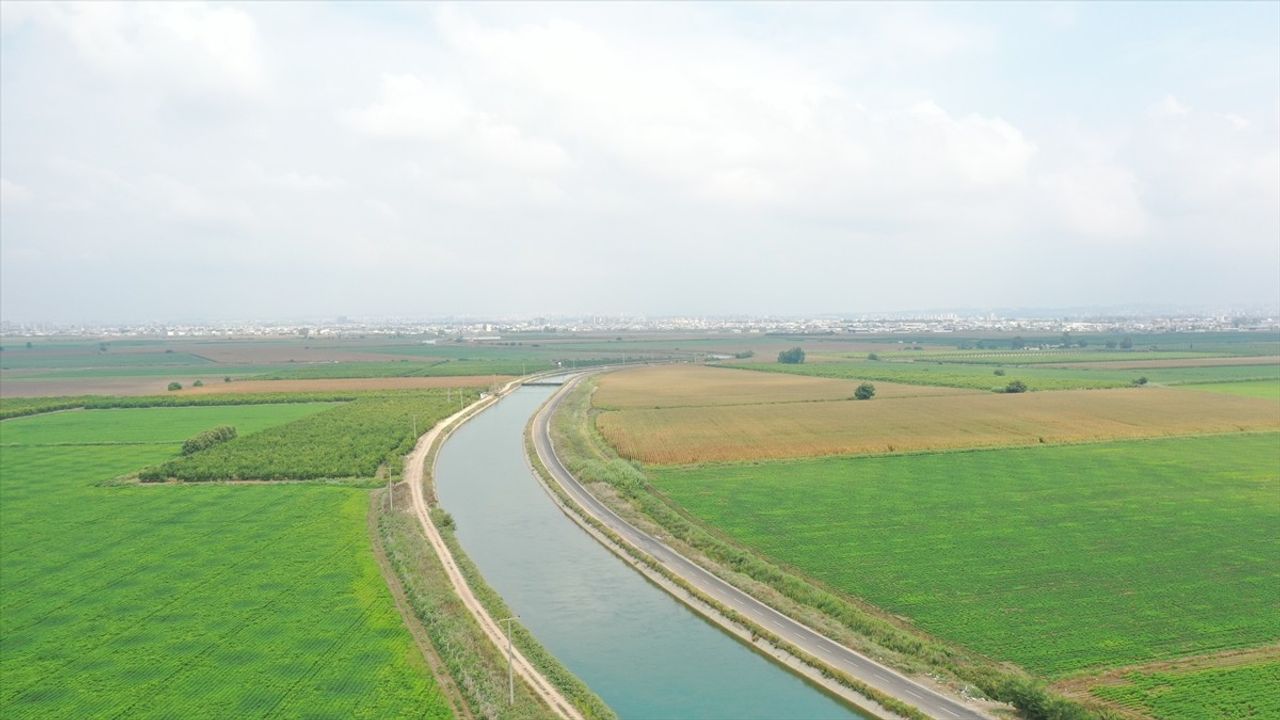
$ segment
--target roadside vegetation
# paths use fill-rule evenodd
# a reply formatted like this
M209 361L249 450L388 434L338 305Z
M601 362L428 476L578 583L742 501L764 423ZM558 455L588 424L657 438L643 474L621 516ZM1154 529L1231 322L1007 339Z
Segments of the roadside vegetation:
M206 717L214 715L312 717L450 717L449 707L400 618L373 557L365 521L369 491L325 485L105 486L114 478L179 455L182 440L201 428L234 424L244 435L328 406L278 405L207 408L90 411L6 420L0 426L4 442L0 490L5 522L0 523L0 678L0 715L7 717Z

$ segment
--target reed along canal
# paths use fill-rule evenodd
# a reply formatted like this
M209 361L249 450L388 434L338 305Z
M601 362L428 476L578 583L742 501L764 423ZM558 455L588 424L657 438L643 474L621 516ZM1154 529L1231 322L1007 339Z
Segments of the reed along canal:
M456 519L458 540L486 579L541 643L610 705L623 720L767 720L819 720L862 717L709 623L629 567L562 513L535 478L525 461L524 430L531 417L557 387L522 387L459 428L444 444L437 459L435 479L441 506Z

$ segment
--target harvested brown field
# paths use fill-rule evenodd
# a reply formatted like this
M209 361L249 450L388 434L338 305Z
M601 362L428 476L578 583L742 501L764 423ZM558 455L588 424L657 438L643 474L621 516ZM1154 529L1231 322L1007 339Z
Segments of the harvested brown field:
M1210 367L1264 365L1280 365L1280 356L1249 356L1243 357L1192 358L1166 359L1126 360L1045 364L1040 367L1062 368L1107 369L1146 369L1192 367Z
M841 400L851 398L860 381L750 371L683 364L648 367L615 372L602 376L592 400L594 407L609 409L736 405ZM972 394L981 391L953 388L876 382L877 398Z
M1280 406L1264 399L1154 388L1012 394L983 393L958 396L908 397L893 400L847 401L607 411L597 417L598 428L622 456L657 465L834 455L902 452L1110 440L1211 433L1280 429Z

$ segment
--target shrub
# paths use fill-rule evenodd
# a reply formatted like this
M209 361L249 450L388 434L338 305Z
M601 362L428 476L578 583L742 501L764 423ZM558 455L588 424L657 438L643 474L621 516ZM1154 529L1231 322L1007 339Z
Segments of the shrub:
M805 360L805 353L801 347L795 347L791 349L782 351L778 355L778 362L785 364L802 364Z
M1015 380L1006 385L1004 392L1007 393L1022 393L1027 392L1028 388L1024 382L1020 380Z
M1003 369L996 369L993 374L997 376L1004 376L1007 372Z
M182 389L182 385L177 382L170 382L166 388L170 391L177 391Z
M1148 384L1148 377L1142 376L1133 381L1134 386L1142 386Z
M867 360L872 361L879 361L880 359L877 353L872 352L867 355Z
M858 400L868 400L874 397L876 391L874 385L868 382L864 382L859 385L854 394L854 398Z
M193 382L193 387L203 387L204 384L202 380L198 379Z

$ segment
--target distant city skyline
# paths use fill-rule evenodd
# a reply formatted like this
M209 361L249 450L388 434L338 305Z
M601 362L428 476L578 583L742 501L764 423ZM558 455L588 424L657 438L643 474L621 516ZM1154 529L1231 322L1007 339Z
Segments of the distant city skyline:
M443 4L3 3L0 16L0 318L8 322L94 323L256 318L632 315L809 315L939 308L1274 308L1280 304L1280 3L773 4Z

